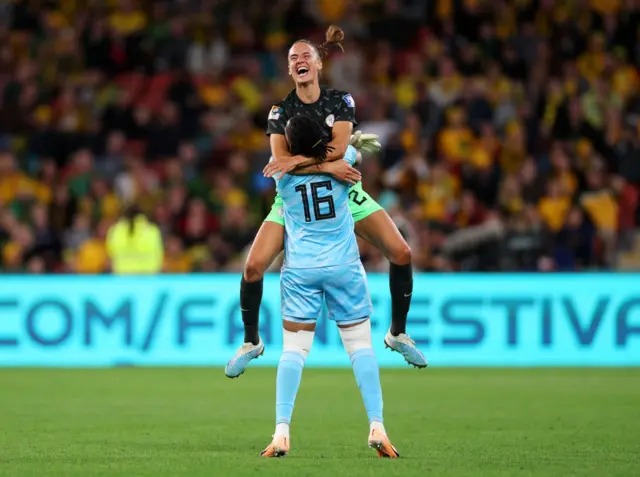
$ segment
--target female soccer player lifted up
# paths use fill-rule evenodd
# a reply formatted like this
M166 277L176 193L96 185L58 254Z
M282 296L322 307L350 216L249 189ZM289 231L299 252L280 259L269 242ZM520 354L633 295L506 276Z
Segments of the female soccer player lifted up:
M355 233L378 248L390 261L390 286L392 306L392 319L391 326L384 339L386 346L402 354L407 362L418 367L427 367L427 361L406 333L406 323L413 287L410 249L388 214L363 190L358 173L342 160L350 142L355 119L355 102L349 93L319 86L319 76L323 66L322 60L332 45L340 46L345 34L339 27L331 25L326 32L326 41L321 45L315 45L307 40L297 40L288 51L288 68L296 87L284 100L272 107L268 117L267 133L270 137L272 160L263 170L266 177L278 176L285 173L310 174L323 172L350 183L358 182L349 191L349 207L355 223ZM263 275L284 247L284 223L281 197L277 196L270 212L260 228L248 255L241 283L240 302L245 332L244 343L229 362L225 370L227 376L233 378L243 373L251 360L263 353L264 345L258 334L259 312L263 290ZM287 120L296 115L306 115L322 123L331 151L325 164L317 165L314 159L291 154L285 135ZM363 146L355 135L352 141L357 148Z

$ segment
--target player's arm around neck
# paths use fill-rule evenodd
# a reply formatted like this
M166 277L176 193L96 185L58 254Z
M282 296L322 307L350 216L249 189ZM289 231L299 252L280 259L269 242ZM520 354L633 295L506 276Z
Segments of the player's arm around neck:
M332 149L327 155L326 162L333 162L344 158L349 142L350 137L353 129L353 123L349 121L338 121L333 125L332 132L332 141L328 144ZM315 159L305 159L304 161L297 165L296 169L297 169L313 165L316 163Z
M263 170L264 177L271 177L276 176L276 178L282 177L284 174L288 173L294 169L300 164L308 160L308 158L299 155L297 156L292 156L289 150L288 144L285 136L281 134L270 134L270 141L271 151L272 157L272 161L267 164ZM315 162L311 160L313 164Z
M289 174L299 176L321 174L329 175L340 181L353 185L361 180L361 174L357 169L350 165L345 161L339 161L318 163L314 161L312 165L307 166L293 170Z
M360 163L362 158L359 152L352 147L350 152L348 147L343 160L338 160L331 162L315 162L311 165L295 169L289 173L293 175L300 175L323 174L330 175L339 181L353 185L361 180L361 174L354 166Z
M319 164L316 159L303 156L292 156L285 136L280 134L271 134L270 138L271 150L273 159L263 170L265 177L280 177L286 173L298 175L328 174L339 180L351 184L355 184L361 180L361 175L358 170L343 161L337 161L345 156L353 126L352 122L340 121L333 126L333 138L329 145L341 149L338 153L335 149L328 154L327 163Z
M294 156L290 153L287 141L285 136L280 134L271 134L270 139L270 144L272 156L274 161L292 161L297 165L305 161L309 159L305 157L300 155Z

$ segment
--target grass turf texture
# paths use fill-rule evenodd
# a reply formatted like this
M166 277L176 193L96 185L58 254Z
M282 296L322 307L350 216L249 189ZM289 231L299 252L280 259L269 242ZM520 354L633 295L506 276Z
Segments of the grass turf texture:
M37 476L155 476L379 476L635 476L640 475L640 369L606 369L462 370L458 369L390 370L382 371L387 428L402 457L396 461L380 460L366 445L368 427L363 407L351 370L305 369L294 417L291 454L283 459L263 459L257 455L268 444L273 430L275 369L251 369L238 380L226 380L221 369L154 369L134 368L97 370L44 370L0 369L0 475L10 477Z

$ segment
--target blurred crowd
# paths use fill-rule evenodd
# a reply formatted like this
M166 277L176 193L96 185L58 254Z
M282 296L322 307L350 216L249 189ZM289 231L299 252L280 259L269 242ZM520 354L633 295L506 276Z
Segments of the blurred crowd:
M265 129L269 108L292 89L286 63L286 49L298 37L320 41L328 24L337 23L346 31L345 53L334 53L324 62L323 83L351 92L357 104L358 129L379 135L384 147L378 157L366 157L362 166L364 187L391 214L412 247L416 270L578 270L616 267L622 254L636 252L635 230L640 221L638 198L640 175L639 2L632 0L214 0L14 0L0 4L0 268L4 273L105 272L109 267L104 236L125 205L136 202L161 229L164 240L166 273L241 270L245 254L275 195L274 184L260 173L270 154ZM363 259L368 270L384 271L388 264L376 249L361 243Z

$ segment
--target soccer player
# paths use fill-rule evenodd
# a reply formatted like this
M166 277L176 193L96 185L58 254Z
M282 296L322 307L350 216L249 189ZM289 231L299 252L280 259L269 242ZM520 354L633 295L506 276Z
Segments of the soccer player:
M349 186L326 175L320 174L300 176L286 174L276 177L277 188L282 198L285 224L285 259L281 274L281 292L283 323L283 352L278 365L276 385L276 427L272 442L260 455L267 457L286 456L290 447L289 427L305 360L312 346L316 324L324 301L330 319L336 321L344 346L350 356L355 376L363 398L370 424L368 443L382 457L397 458L399 454L387 437L383 423L383 404L378 365L372 348L370 318L372 308L364 269L360 260L352 215L349 209ZM287 123L285 131L292 153L325 160L329 147L318 122L307 116L293 116ZM348 147L344 160L352 165L356 159L356 149Z
M281 102L273 107L269 113L267 133L270 137L272 160L264 170L266 177L295 170L299 173L308 172L308 167L319 167L339 180L353 182L360 174L342 161L349 143L355 119L355 102L349 93L319 86L319 75L322 69L322 59L332 45L340 45L345 36L340 28L332 25L327 31L326 42L318 46L306 40L300 40L293 44L288 53L289 72L297 87ZM406 332L406 323L413 287L410 249L390 217L364 190L359 180L349 191L349 207L355 223L356 234L376 246L390 261L390 286L392 306L391 326L384 339L385 345L401 354L407 362L417 367L427 367L427 361ZM250 361L263 353L264 345L259 336L259 312L262 296L264 273L283 248L285 232L282 210L282 198L278 195L270 212L260 228L249 253L241 281L240 302L245 332L244 343L227 365L225 372L228 377L237 377L244 372ZM320 122L331 149L324 164L316 166L313 159L291 153L283 131L288 120L298 115L310 116ZM354 137L356 148L379 150L379 144Z

